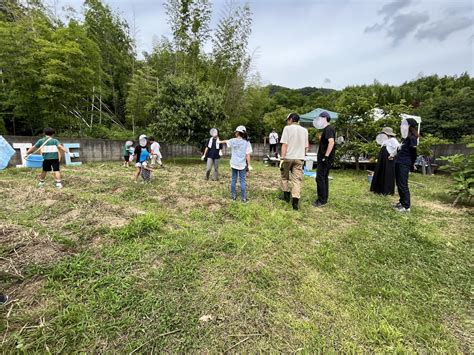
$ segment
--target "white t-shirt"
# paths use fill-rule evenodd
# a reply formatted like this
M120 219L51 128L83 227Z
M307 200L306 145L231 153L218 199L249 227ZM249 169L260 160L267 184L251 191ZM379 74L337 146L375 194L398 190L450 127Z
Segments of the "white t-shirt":
M308 131L304 128L297 124L293 124L285 127L283 131L280 143L287 144L287 152L285 158L286 159L304 160L306 155L306 150L309 146Z
M160 148L161 148L159 143L157 142L153 142L150 147L151 155L156 155L158 159L162 159L162 154L161 156Z
M231 157L230 164L232 168L238 170L242 170L246 168L246 155L249 154L249 142L241 138L234 138L227 141L227 146L231 148Z
M395 137L391 137L382 145L385 146L390 156L393 157L395 156L400 145L400 144Z
M160 150L160 146L158 142L153 142L155 143L152 143L150 147L151 151L151 154L156 155L154 154L159 155Z
M272 132L271 134L270 132L269 139L269 144L277 144L278 142L278 138L279 138L277 133L276 132Z

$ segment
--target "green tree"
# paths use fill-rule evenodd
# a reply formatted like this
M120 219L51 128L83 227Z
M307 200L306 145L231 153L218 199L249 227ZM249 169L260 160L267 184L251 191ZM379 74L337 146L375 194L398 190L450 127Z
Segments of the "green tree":
M153 76L149 66L144 66L144 68L136 70L131 80L126 103L126 110L127 114L126 118L128 126L133 128L131 129L135 134L135 127L139 126L144 127L152 123L153 116L151 111L153 107L153 101L158 94L158 78Z
M99 0L85 0L85 7L84 24L87 34L100 48L102 61L100 78L103 84L104 90L99 93L103 99L112 109L117 118L123 119L125 115L125 100L127 93L128 82L130 81L135 58L133 42L129 32L129 24L112 11L109 6L105 5Z
M160 82L159 93L155 100L151 111L155 117L155 121L149 127L161 140L174 143L181 142L199 142L206 138L211 127L216 127L220 128L227 119L222 109L223 105L223 96L214 86L197 82L192 76L170 76Z
M80 111L80 106L86 106L83 101L93 95L93 88L100 86L99 78L101 62L100 52L96 43L89 39L83 29L77 22L71 21L68 26L52 32L50 41L41 40L41 47L36 56L42 64L40 71L40 85L38 89L38 97L41 101L46 125L58 127L64 126L64 122L68 122L68 128L77 127L82 122L75 122L78 118L71 114L72 110Z

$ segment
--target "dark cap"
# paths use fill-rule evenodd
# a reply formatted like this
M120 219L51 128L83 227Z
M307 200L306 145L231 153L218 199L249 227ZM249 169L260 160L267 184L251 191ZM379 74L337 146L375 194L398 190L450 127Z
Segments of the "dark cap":
M331 119L331 117L328 112L324 111L320 113L319 116L320 117L322 117L327 118L325 119L329 122Z
M290 120L290 119L295 122L298 122L300 119L299 115L295 113L291 113L287 116L286 120Z

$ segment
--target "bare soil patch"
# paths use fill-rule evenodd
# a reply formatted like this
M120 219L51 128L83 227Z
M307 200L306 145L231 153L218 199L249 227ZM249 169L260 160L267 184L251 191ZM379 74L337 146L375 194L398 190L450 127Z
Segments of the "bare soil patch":
M52 263L70 253L65 247L55 242L47 235L41 234L30 229L14 225L8 225L2 224L0 227L0 246L2 253L0 260L0 269L4 271L7 275L17 278L23 279L23 271L27 266L36 264L43 265Z

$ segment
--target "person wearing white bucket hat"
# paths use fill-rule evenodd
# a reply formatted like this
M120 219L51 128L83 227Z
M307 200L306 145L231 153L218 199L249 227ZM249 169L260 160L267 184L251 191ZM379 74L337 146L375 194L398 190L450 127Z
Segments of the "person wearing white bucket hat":
M376 139L377 143L381 145L381 149L378 155L377 162L369 191L383 195L393 195L395 187L395 167L393 157L399 144L395 137L396 136L392 128L388 127L384 127L381 132L377 135Z

